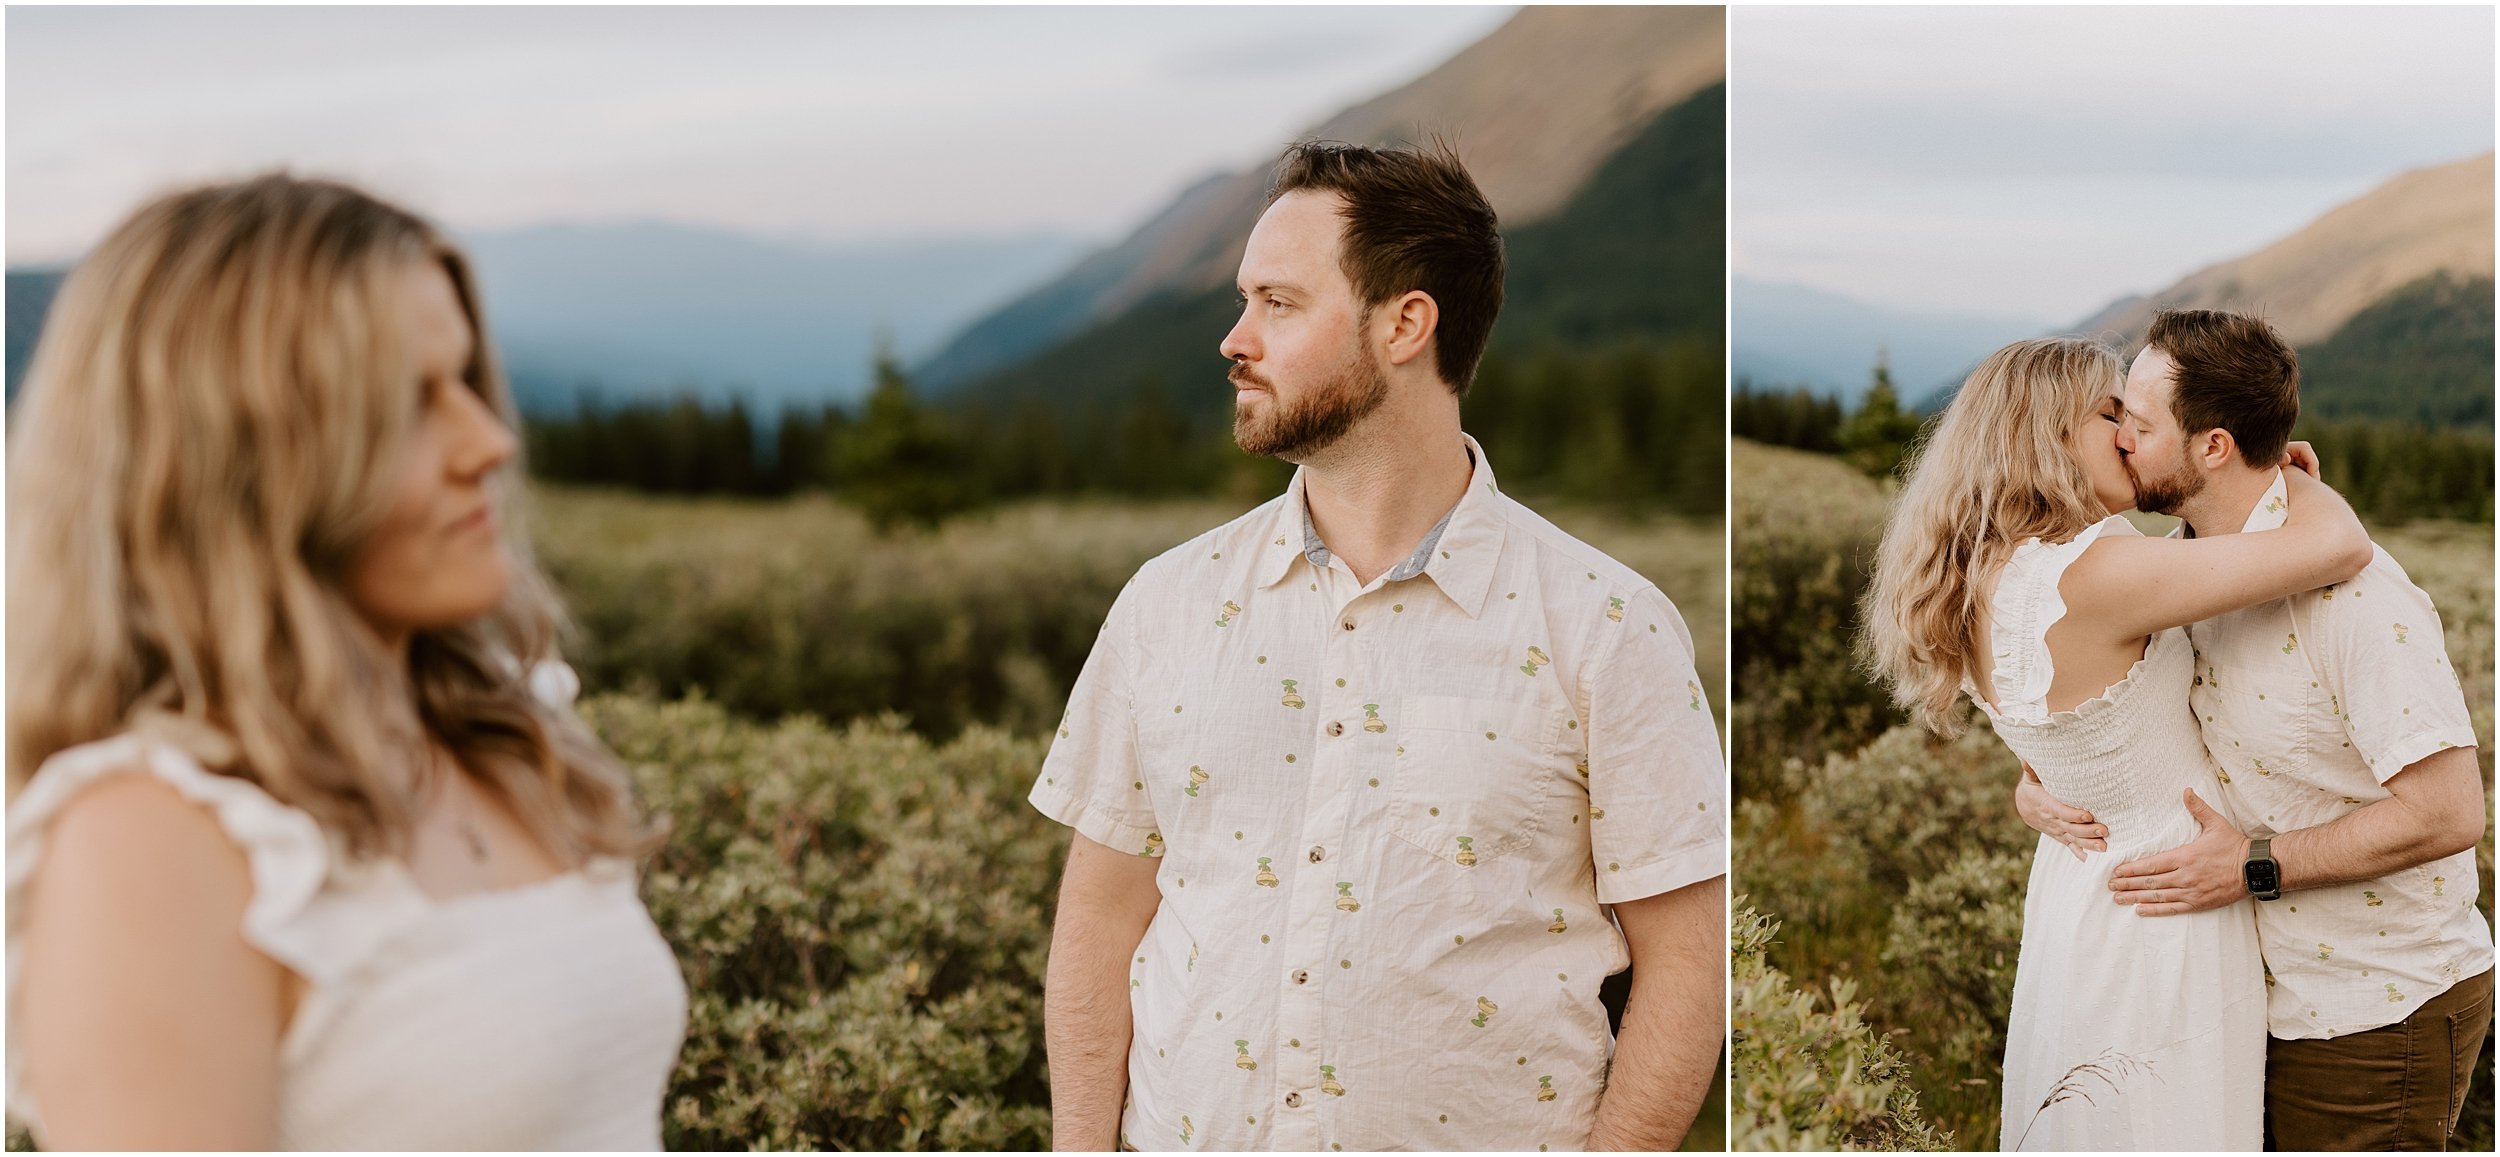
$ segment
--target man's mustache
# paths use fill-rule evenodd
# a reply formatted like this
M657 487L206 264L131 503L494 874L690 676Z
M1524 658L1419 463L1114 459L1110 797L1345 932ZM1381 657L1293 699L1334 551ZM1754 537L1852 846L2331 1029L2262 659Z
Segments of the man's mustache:
M1273 384L1259 375L1245 362L1235 362L1227 373L1228 381L1237 387L1246 386L1263 390L1274 392Z

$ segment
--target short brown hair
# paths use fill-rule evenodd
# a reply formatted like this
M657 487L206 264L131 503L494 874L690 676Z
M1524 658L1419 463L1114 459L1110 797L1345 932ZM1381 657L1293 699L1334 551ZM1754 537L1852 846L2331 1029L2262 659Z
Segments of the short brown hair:
M2299 412L2299 372L2296 354L2271 325L2256 317L2220 311L2170 309L2155 314L2146 343L2170 358L2176 378L2170 407L2185 433L2192 436L2217 427L2230 433L2247 465L2260 468L2277 464L2284 452Z
M1453 150L1438 141L1429 149L1379 149L1337 142L1312 141L1290 147L1279 162L1269 201L1299 190L1335 192L1345 199L1341 265L1367 310L1403 293L1419 290L1432 298L1440 311L1433 345L1439 374L1455 394L1464 398L1486 347L1503 298L1504 253L1495 213Z

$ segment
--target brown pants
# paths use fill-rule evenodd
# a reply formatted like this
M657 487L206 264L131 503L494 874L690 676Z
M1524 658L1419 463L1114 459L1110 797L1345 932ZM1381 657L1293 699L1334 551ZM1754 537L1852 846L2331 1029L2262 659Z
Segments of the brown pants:
M2468 1095L2481 1049L2493 1021L2493 973L2488 970L2430 999L2402 1022L2334 1039L2270 1040L2267 1065L2265 1141L2267 1150L2391 1150L2444 1151Z

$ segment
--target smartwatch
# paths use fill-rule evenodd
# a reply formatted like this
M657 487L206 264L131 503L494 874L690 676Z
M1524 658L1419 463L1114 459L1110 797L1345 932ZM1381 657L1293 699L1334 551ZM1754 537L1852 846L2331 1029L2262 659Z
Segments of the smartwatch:
M2270 853L2270 838L2252 838L2248 846L2247 857L2243 865L2244 882L2253 898L2262 901L2272 901L2281 897L2278 865Z

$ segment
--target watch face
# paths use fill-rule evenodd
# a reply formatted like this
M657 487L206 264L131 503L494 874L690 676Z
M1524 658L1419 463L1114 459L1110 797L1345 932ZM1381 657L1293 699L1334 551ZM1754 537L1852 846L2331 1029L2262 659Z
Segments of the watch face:
M2255 860L2244 863L2245 882L2252 893L2263 893L2276 891L2279 878L2276 864L2270 860Z

